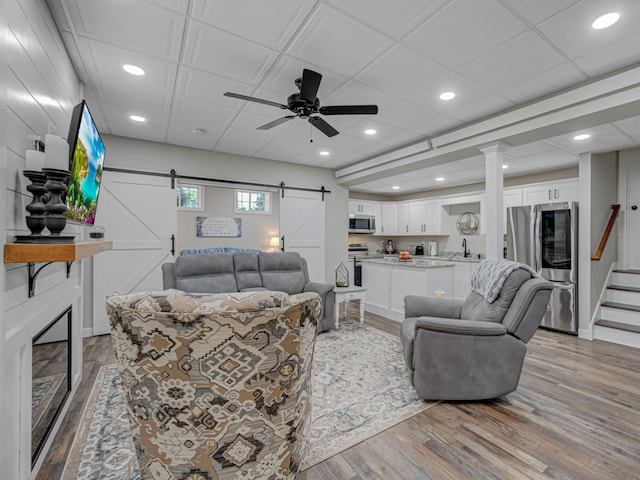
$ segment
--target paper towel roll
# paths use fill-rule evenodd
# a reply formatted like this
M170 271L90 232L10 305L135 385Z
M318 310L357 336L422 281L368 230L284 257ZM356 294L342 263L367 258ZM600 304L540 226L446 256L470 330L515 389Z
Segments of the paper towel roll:
M45 137L45 167L66 170L70 170L69 161L69 148L66 140L56 135L48 134Z
M26 150L26 170L30 170L39 171L45 166L45 156L44 152L33 150Z

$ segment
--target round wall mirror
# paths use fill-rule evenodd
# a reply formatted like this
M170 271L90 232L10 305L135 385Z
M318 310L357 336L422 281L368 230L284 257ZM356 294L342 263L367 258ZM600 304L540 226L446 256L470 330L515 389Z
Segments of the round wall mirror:
M479 223L478 217L472 212L463 212L458 218L456 222L456 226L458 231L463 235L471 235L476 233L478 229Z

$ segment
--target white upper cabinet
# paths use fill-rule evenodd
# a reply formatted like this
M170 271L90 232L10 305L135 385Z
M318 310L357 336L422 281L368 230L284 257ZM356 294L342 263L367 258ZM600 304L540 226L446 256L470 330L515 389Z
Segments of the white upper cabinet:
M430 201L425 201L426 222L425 223L423 233L434 235L440 235L444 232L443 221L443 208L439 201L435 200Z
M364 201L358 200L349 200L349 214L374 215L375 211L375 202Z
M395 235L399 232L397 228L398 222L398 204L390 202L386 203L384 202L380 204L380 213L379 226L377 226L376 233L382 235Z
M442 208L439 201L435 200L414 200L406 202L401 202L397 203L397 235L424 235L426 234L437 235L442 234Z
M522 205L529 205L559 202L574 201L578 201L578 182L576 178L575 180L560 181L547 184L543 184L527 185L522 187Z

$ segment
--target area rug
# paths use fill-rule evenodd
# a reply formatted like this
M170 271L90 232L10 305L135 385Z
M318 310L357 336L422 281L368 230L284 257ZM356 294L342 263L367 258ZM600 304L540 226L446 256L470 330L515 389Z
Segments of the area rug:
M354 322L343 322L339 329L320 334L316 342L314 361L313 408L308 454L302 469L309 468L436 404L418 399L403 362L401 345L398 338L371 327ZM129 429L124 399L120 389L120 381L115 364L101 367L87 404L66 463L63 480L139 480L139 474Z

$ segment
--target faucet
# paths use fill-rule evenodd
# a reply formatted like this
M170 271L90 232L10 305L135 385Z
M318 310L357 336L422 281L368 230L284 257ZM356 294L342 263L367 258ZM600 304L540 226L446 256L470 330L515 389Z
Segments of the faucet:
M467 246L466 237L462 242L462 247L464 248L464 252L463 255L465 258L470 256L470 252L471 251L467 250Z

